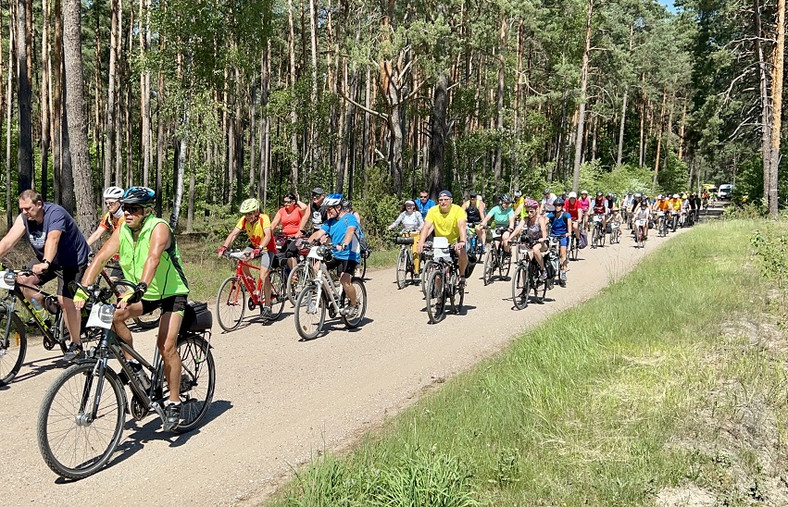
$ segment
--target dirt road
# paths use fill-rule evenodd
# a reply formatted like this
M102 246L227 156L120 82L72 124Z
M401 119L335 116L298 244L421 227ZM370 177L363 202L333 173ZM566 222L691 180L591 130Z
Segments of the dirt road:
M506 346L518 333L596 294L603 287L625 275L638 261L666 241L653 234L644 250L636 250L626 232L620 245L581 250L581 261L571 263L568 288L554 288L543 306L533 304L521 311L512 310L510 282L497 281L486 287L482 285L480 264L469 282L466 295L467 315L450 315L438 325L429 325L420 291L415 285L397 291L393 268L368 273L367 287L369 302L366 322L350 333L337 321L327 322L328 333L306 343L298 340L289 303L279 321L267 326L254 322L226 335L215 323L212 343L217 369L217 384L213 406L203 427L187 435L173 436L160 430L160 420L151 416L139 423L128 417L120 448L103 471L80 482L65 482L54 475L43 462L36 445L36 421L41 397L65 364L54 353L45 351L39 342L29 343L27 361L15 382L0 391L0 473L5 479L0 504L89 505L137 504L200 505L256 504L264 500L292 469L320 451L347 446L362 432L376 425L416 398L427 387L467 368ZM137 336L136 349L153 354L152 334Z

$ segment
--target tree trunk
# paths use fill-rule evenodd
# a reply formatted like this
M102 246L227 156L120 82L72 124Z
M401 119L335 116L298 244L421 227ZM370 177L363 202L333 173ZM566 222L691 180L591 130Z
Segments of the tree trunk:
M166 119L162 118L163 112L165 87L164 76L162 72L158 72L158 78L157 101L157 136L156 140L157 148L157 157L156 180L155 190L156 194L156 212L157 216L162 216L162 205L163 201L162 194L162 183L165 159L167 154L166 123Z
M182 201L183 194L185 167L187 145L185 133L179 140L177 159L177 168L175 176L174 189L174 195L172 211L170 219L170 226L174 232L178 224ZM184 113L182 126L188 125L189 120L189 110L187 105Z
M48 188L48 169L50 142L50 110L49 87L49 71L51 67L49 55L49 38L50 10L48 0L42 0L42 21L41 25L42 41L42 50L41 73L42 73L40 106L41 114L41 181L40 190L44 200L47 200Z
M92 230L95 224L95 212L90 164L88 156L88 145L84 108L83 71L81 48L81 0L64 0L63 7L65 77L68 100L66 101L67 123L74 175L74 189L76 204L76 222L84 234Z
M434 89L431 123L430 160L429 164L430 170L430 179L429 186L430 196L436 197L442 188L445 153L446 121L448 102L448 75L444 72L439 76Z
M8 72L6 86L6 154L5 167L6 199L6 211L7 229L11 228L15 214L12 207L12 190L11 179L12 175L11 170L11 138L12 114L13 108L11 103L12 97L13 65L12 66L13 57L12 52L14 36L14 26L9 16L8 67Z
M495 150L495 154L493 172L495 185L494 192L497 193L500 187L502 176L503 127L504 127L504 87L505 81L506 59L507 20L504 16L500 24L498 56L499 60L496 108L496 128L498 136L498 142Z
M683 151L685 135L686 116L687 110L687 99L685 98L683 102L681 123L679 129L679 144L677 156L678 160L683 160Z
M290 123L291 133L290 137L291 145L290 163L291 171L290 179L292 188L298 188L298 166L299 158L297 136L297 119L295 95L291 99ZM295 94L296 77L295 44L295 39L293 15L293 4L292 0L288 0L288 18L289 32L288 49L290 65L289 72L291 91Z
M189 233L193 232L194 211L195 197L195 171L193 167L190 171L190 176L188 198L187 219L186 232Z
M111 0L111 20L110 43L108 77L107 99L105 117L106 123L104 133L104 188L110 186L113 173L113 166L112 162L114 153L113 143L115 134L114 130L115 126L115 95L116 63L119 52L119 42L120 36L118 21L119 0Z
M17 54L17 67L18 131L18 188L20 192L31 188L33 183L32 117L31 86L29 75L27 48L26 3L32 0L17 0L16 44Z
M618 147L616 163L616 167L620 167L622 165L623 149L625 129L625 123L627 106L628 96L628 89L625 89L622 104L620 124L619 132Z
M764 192L767 199L769 216L773 219L778 219L778 184L781 136L782 94L783 94L785 27L785 0L777 0L777 41L773 52L772 83L772 102L770 156L771 160L770 167L768 185L764 181L764 187L768 189L768 194Z
M667 91L663 89L663 96L661 108L658 123L658 127L659 129L657 142L654 171L653 185L656 186L658 177L660 161L662 141L663 131L663 120L666 104Z
M573 171L573 178L572 191L578 192L580 173L580 169L583 146L582 146L587 97L588 75L589 61L591 45L592 25L592 20L594 4L594 0L588 0L585 46L582 61L581 80L580 101L575 146L575 153Z

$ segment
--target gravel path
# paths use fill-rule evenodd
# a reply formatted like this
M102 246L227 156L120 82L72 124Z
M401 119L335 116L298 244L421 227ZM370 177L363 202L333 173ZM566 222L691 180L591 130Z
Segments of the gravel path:
M368 318L358 330L346 331L340 321L327 321L328 333L306 343L298 340L289 303L279 321L267 326L254 322L226 335L215 323L212 344L217 367L217 385L212 408L205 426L187 435L175 436L161 432L159 419L151 416L139 423L128 417L120 448L105 469L83 481L71 482L61 480L44 464L36 445L36 419L42 395L64 366L57 353L45 351L38 341L29 342L27 359L16 381L0 391L0 472L5 479L0 505L40 504L51 505L193 504L198 505L256 504L265 500L297 466L326 449L341 449L353 443L360 433L376 426L420 395L424 390L502 349L524 330L536 325L549 316L586 300L633 268L639 260L666 241L653 234L644 250L636 250L626 232L620 245L581 250L581 261L570 263L569 287L552 289L545 305L532 304L522 311L511 310L511 282L497 281L484 288L479 265L469 283L465 299L467 315L449 315L439 325L429 325L420 291L415 285L397 291L393 268L368 272ZM153 353L153 340L151 332L135 337L136 349Z

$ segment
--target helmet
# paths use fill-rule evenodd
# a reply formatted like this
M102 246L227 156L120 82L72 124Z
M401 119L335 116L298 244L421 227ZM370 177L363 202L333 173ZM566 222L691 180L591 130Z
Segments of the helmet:
M559 197L553 203L554 206L563 206L564 204L564 199L563 199Z
M241 204L239 211L242 214L250 213L255 211L259 211L260 207L260 202L255 198L251 198L244 200Z
M150 188L142 186L133 186L126 190L120 200L121 203L126 204L137 204L146 207L151 207L155 205L155 192Z
M642 194L640 193L635 193L634 196L636 198L642 198Z
M661 194L660 193L657 197L658 200L663 200L664 198L665 197Z
M511 203L512 201L512 199L510 195L508 194L503 194L500 199L501 202L504 203Z
M542 193L545 194L549 194L551 193L551 189L549 188L548 188Z
M648 205L647 201L645 200L644 200L640 203L641 207L647 207Z
M590 193L586 190L582 190L581 192L581 196L583 194L587 195Z
M539 204L536 200L528 198L530 199L526 199L525 204L526 209L530 208L539 208Z
M611 198L613 197L612 193L608 192L606 195L607 198Z
M522 196L522 192L520 190L516 190L514 193L514 197L517 198L521 197Z
M340 193L334 193L336 194L331 194L326 197L323 203L323 206L328 207L336 206L341 205L344 196Z
M604 195L602 191L597 191L596 196L599 197L603 197Z
M112 186L105 189L103 195L103 199L120 199L124 194L124 190L121 188L116 186Z
M677 194L673 194L673 199L678 199L679 197L679 195Z
M344 199L341 204L343 209L344 210L348 211L353 209L353 205L351 200L347 199Z
M573 191L568 194L568 198L577 198L577 193Z

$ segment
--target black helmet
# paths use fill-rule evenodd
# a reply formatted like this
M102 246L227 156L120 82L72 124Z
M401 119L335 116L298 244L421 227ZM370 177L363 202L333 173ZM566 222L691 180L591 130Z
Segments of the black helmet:
M563 206L565 202L564 199L559 197L560 198L555 199L555 200L553 203L554 206Z
M342 209L346 211L349 211L353 209L353 205L351 200L347 199L342 201Z
M124 204L136 204L145 207L151 207L155 205L155 192L150 188L142 186L135 186L128 188L120 199L120 202Z
M597 191L596 196L599 197L603 197L604 195L602 191Z
M509 194L503 194L500 199L502 203L511 203L512 201L512 200Z

